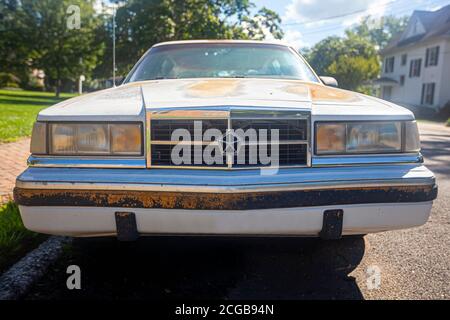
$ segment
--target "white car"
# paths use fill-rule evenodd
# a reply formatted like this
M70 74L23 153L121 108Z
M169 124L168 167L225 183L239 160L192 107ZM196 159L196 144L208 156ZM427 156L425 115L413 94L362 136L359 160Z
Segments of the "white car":
M423 165L417 126L413 114L407 109L373 97L336 88L336 80L326 77L318 77L296 50L284 44L252 41L183 41L157 44L146 53L119 87L89 94L65 101L40 112L33 130L29 168L18 177L14 193L26 228L42 233L75 236L116 236L121 240L134 240L140 235L253 235L276 236L319 236L325 239L337 239L344 235L356 235L419 226L427 221L437 190L434 174Z

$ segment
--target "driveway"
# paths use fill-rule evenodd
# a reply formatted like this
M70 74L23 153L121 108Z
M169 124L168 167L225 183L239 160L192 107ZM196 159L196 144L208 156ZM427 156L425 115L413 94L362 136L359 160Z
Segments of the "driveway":
M144 238L135 243L119 243L114 239L76 239L73 246L34 287L26 299L113 298L161 298L298 299L450 299L450 130L440 125L424 123L420 125L423 147L426 163L437 175L439 186L439 196L434 205L430 220L426 225L414 229L369 235L363 238L347 238L340 241L322 241L314 239L273 239L187 238ZM82 290L66 290L66 267L72 264L80 265L82 272Z

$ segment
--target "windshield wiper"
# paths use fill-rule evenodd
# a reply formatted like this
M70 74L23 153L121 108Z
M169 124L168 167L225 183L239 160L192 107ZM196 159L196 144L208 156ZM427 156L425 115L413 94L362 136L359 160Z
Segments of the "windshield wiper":
M237 75L235 76L225 76L221 78L247 78L247 76L241 75Z
M166 77L161 76L159 77L150 78L139 80L142 81L146 81L157 80L172 79L177 79L177 77L170 77L172 78Z

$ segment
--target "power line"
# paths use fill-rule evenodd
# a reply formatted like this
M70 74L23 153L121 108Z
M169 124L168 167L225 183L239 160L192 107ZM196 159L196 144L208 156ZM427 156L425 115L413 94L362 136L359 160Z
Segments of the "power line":
M336 24L330 25L320 29L316 29L306 32L302 33L303 36L312 35L310 34L315 34L323 32L331 31L337 29L345 29L351 27L351 25L346 26L339 23L340 24ZM405 10L405 12L409 11L409 9L407 10ZM397 14L400 13L399 11Z
M302 36L306 36L318 33L330 31L336 29L341 29L350 27L348 26L344 26L340 23L336 23L336 24L329 25L324 27L324 28L315 29L308 32L302 32ZM389 15L396 15L405 13L410 11L414 9L416 6L415 4L407 6L402 6L401 10L399 10L394 12L390 12ZM430 1L427 5L431 5ZM440 2L439 0L438 3Z
M356 14L368 11L368 8L364 9L362 9L343 14L331 16L315 20L313 20L302 22L283 23L281 24L287 26L294 25L303 25L320 22L344 17ZM382 7L387 6L398 1L399 0L394 0L389 2L388 2L376 7Z
M318 22L330 20L342 17L353 15L357 13L366 12L367 10L358 10L358 12L351 12L346 14L338 15L340 16L327 17L323 19L313 20L315 21L299 22L282 24L285 26L305 25ZM313 34L332 30L336 28L343 28L346 26L342 26L341 23L334 23L336 24L329 25L324 28L320 29L315 29L309 32L303 33L303 35ZM408 12L416 8L418 4L409 4L409 5L397 7L403 10L398 10L393 12L389 12L389 15L396 15ZM398 1L399 0L393 0L395 1L388 2L380 6L386 6ZM427 4L429 6L435 3L431 0L429 0ZM436 4L442 4L442 1L437 0ZM370 15L370 13L367 14Z

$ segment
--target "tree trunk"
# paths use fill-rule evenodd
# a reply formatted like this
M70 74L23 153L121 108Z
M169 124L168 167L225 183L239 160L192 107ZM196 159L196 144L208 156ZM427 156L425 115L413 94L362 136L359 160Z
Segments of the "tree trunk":
M59 98L60 96L61 86L60 71L58 67L56 71L57 75L56 84L56 98Z
M56 98L59 98L60 96L60 91L61 81L58 79L56 83L56 90L55 95L56 93Z

